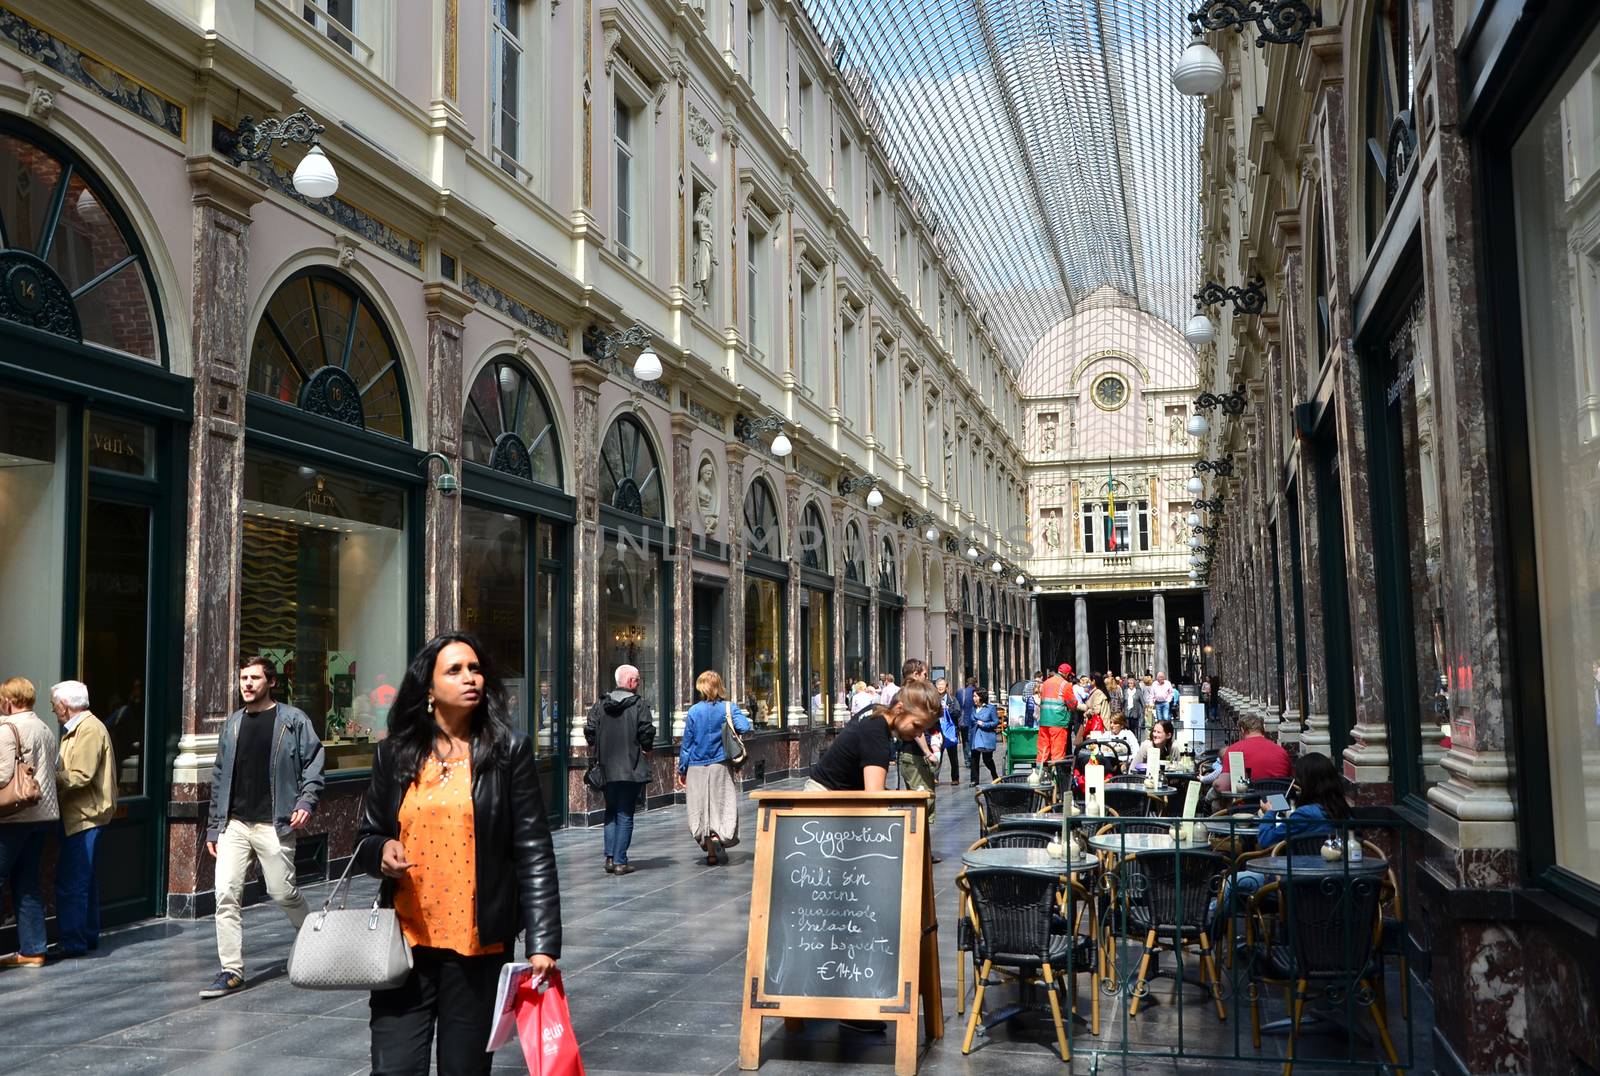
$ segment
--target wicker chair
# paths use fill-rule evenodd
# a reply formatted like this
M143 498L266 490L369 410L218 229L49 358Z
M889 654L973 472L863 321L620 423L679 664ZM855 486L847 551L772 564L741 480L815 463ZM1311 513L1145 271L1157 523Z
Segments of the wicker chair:
M1314 985L1329 995L1359 999L1369 1011L1390 1064L1398 1067L1399 1059L1390 1035L1376 980L1381 974L1379 943L1382 930L1381 906L1387 881L1382 877L1369 874L1319 874L1288 877L1264 887L1252 898L1247 940L1255 980L1286 985L1291 1012L1291 1027L1283 1076L1291 1076L1300 1025ZM1251 991L1252 1031L1254 1046L1260 1047L1259 991ZM1270 902L1281 906L1275 919L1261 910Z
M978 790L974 793L978 806L980 834L987 836L994 832L1002 815L1040 812L1051 801L1051 793L1045 788L1023 784L1001 784L997 783Z
M956 939L957 959L957 1014L964 1013L965 997L965 976L968 957L974 950L974 927L971 921L965 890L958 886L957 931ZM1030 848L1045 849L1054 838L1054 834L1033 830L1008 830L981 837L969 847L969 851L987 848ZM964 876L964 870L957 880Z
M1093 967L1093 938L1076 935L1068 926L1074 918L1070 911L1064 919L1058 909L1088 898L1082 887L1058 877L1003 869L970 869L962 876L960 885L968 891L976 957L980 963L974 1001L962 1047L963 1055L971 1053L987 987L1012 981L1011 977L995 978L996 966L1013 969L1016 981L1043 983L1050 1006L1062 1062L1070 1062L1071 1055L1062 1012L1062 989L1071 983L1071 971Z
M1149 796L1141 786L1113 782L1106 785L1104 789L1105 802L1107 807L1116 811L1119 817L1125 818L1138 817L1147 817L1159 814L1160 802Z
M1219 1020L1226 1020L1220 977L1211 937L1211 903L1219 897L1222 880L1230 868L1230 859L1218 853L1196 850L1138 852L1121 860L1115 885L1120 892L1129 931L1146 935L1128 1017L1135 1017L1148 988L1147 975L1151 958L1161 947L1171 948L1180 966L1175 973L1181 978L1182 953L1191 945L1198 947L1202 985L1209 981Z

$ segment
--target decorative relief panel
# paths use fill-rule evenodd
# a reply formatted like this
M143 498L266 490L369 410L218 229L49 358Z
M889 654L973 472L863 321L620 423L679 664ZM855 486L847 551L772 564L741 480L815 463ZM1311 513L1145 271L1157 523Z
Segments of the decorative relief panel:
M308 199L295 190L292 181L292 171L284 168L274 160L249 162L246 166L249 171L275 192L310 209L415 268L422 268L423 244L336 195L319 199Z
M570 344L568 330L541 313L510 297L498 288L484 281L469 270L463 269L463 290L479 302L483 303L521 325L543 336L564 349Z

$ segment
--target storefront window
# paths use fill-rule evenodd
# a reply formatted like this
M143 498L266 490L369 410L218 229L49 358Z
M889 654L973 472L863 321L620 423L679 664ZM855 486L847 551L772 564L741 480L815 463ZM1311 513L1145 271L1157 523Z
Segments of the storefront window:
M776 581L747 576L745 595L744 626L745 697L741 705L758 727L781 728L784 722L782 691L782 646L783 584Z
M806 587L801 592L801 629L803 641L802 673L806 694L808 717L813 724L827 723L830 719L833 601L831 592Z
M544 485L559 487L561 483L558 439L546 399L531 375L518 363L509 359L492 362L479 373L468 392L463 421L463 455L467 460Z
M68 484L65 408L31 396L0 391L0 591L9 614L0 616L0 655L4 655L7 676L23 675L38 685L41 693L61 678L63 625ZM40 709L49 717L47 702L40 702Z
M615 668L625 664L637 667L641 676L639 694L650 703L658 723L668 712L666 708L661 623L661 563L655 553L626 541L607 543L602 556L599 635L600 660L598 692L603 695L615 689Z
M1547 772L1531 759L1522 767L1536 788L1548 788L1552 801L1556 863L1600 885L1600 576L1600 372L1600 169L1600 36L1591 40L1514 149L1513 162L1520 257L1528 438L1534 512L1529 547L1512 550L1516 561L1531 555L1536 565L1542 622L1543 674L1549 755Z
M240 653L260 653L274 660L280 670L276 697L306 711L324 739L329 772L369 767L375 742L385 736L388 710L407 664L408 582L404 492L354 475L304 465L260 452L246 451L243 493Z
M531 700L527 664L527 614L530 523L524 517L467 504L461 510L461 625L476 636L506 685L509 716L516 728L528 729Z
M844 650L845 671L844 680L847 686L860 680L874 686L876 681L869 668L870 610L866 601L846 597L844 623L845 627Z

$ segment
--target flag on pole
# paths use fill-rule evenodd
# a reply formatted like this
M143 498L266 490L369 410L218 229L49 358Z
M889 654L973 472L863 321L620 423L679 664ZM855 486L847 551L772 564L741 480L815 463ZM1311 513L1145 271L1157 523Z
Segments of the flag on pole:
M1108 482L1107 486L1108 502L1106 521L1106 551L1115 552L1118 548L1115 526L1116 514L1116 505L1114 487L1114 476L1110 462L1108 459Z

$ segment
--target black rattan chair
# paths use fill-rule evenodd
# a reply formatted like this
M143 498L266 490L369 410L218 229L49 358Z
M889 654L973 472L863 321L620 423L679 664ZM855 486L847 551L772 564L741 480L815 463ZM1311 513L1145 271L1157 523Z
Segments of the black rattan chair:
M995 831L1000 817L1011 814L1040 812L1051 801L1051 793L1047 788L1023 784L1002 784L996 783L980 789L974 793L978 806L980 833L986 836Z
M1314 988L1329 998L1346 998L1369 1009L1390 1064L1399 1065L1375 981L1382 972L1380 962L1381 913L1387 882L1382 874L1292 874L1262 888L1252 900L1248 941L1254 980L1293 986L1290 992L1291 1024L1284 1075L1291 1074L1300 1025ZM1260 1047L1259 991L1252 991L1252 1030L1255 1046ZM1275 919L1262 911L1268 902L1279 905Z
M1075 919L1070 910L1064 919L1059 910L1064 898L1070 908L1073 901L1087 899L1080 887L1057 876L990 868L966 870L962 881L969 894L974 925L974 952L980 965L976 980L976 993L962 1048L964 1056L971 1051L987 987L1012 980L994 977L996 966L1014 969L1017 981L1042 983L1049 1002L1062 1062L1070 1062L1070 1051L1062 1013L1062 996L1074 970L1092 969L1093 941L1062 928Z
M1135 1017L1148 988L1147 974L1152 956L1161 948L1170 947L1179 966L1173 972L1181 982L1182 953L1190 945L1198 947L1202 985L1209 981L1219 1020L1226 1020L1219 972L1211 938L1211 903L1219 898L1222 882L1232 865L1228 857L1208 850L1144 851L1121 860L1116 883L1129 931L1144 934L1144 946L1128 1016Z
M1159 814L1160 801L1153 799L1144 791L1143 787L1113 782L1106 785L1104 791L1105 803L1107 807L1115 810L1120 818L1147 817Z

